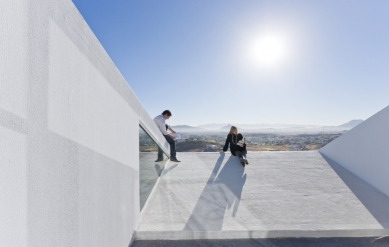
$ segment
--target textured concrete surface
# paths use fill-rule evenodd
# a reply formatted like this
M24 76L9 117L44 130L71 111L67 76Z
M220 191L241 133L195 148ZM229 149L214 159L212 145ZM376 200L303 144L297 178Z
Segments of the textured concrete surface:
M389 246L389 238L376 239L374 238L285 238L281 239L244 239L210 240L143 240L135 241L130 247L242 247L240 246L249 247L256 247L260 246L265 247L310 247L314 246L317 247L329 247L327 246L336 247L382 247Z
M360 237L389 235L389 198L371 186L330 160L325 160L316 150L308 152L250 152L247 157L251 164L242 168L237 158L229 154L209 153L178 153L181 163L169 162L166 172L163 172L158 186L150 198L142 213L141 220L136 232L136 239L218 239L300 237Z
M169 149L167 142L74 5L71 0L0 0L0 7L0 143L0 246L58 247L67 246L128 246L140 219L139 182L139 123L146 129L151 137L162 145L167 153Z
M165 166L168 160L165 154L164 157L164 161L160 162L154 162L157 158L158 154L157 152L139 152L139 160L140 194L140 208L142 209L149 195L152 191L159 177Z

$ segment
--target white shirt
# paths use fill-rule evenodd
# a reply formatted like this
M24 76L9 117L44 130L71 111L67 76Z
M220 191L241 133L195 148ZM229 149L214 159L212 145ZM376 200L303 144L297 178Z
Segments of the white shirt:
M167 130L166 132L165 120L166 120L163 115L158 115L158 116L153 119L153 120L157 126L160 130L163 135L168 135Z

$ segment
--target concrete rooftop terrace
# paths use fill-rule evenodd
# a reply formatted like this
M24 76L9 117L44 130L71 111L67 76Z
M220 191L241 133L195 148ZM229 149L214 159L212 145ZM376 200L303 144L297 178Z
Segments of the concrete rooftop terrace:
M308 237L364 237L389 235L389 197L330 160L325 158L317 151L299 151L297 152L249 152L247 156L250 164L243 168L237 158L227 153L177 153L181 163L169 162L161 175L159 182L150 196L141 214L141 220L136 231L136 240L171 239L228 239L251 238Z

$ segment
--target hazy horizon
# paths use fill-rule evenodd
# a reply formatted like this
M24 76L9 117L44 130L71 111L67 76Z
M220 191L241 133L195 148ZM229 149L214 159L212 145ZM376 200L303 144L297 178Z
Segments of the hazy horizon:
M278 125L285 126L299 126L324 127L337 127L341 125L347 124L354 121L365 121L361 119L354 119L339 125L316 125L304 124L284 123L255 123L251 124L245 123L209 123L197 125L185 124L177 124L173 126L187 126L199 128L206 128L208 127L210 129L214 128L218 128L217 126L223 127L229 125L231 125L250 126L254 127L260 125L265 125L262 127L266 128L266 126L274 126ZM216 127L212 127L210 126L214 126Z

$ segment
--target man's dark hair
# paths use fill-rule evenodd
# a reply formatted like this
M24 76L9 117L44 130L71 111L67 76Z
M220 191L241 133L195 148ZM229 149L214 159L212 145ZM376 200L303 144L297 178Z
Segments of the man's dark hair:
M162 112L162 115L165 115L172 116L172 113L168 110L166 110Z

